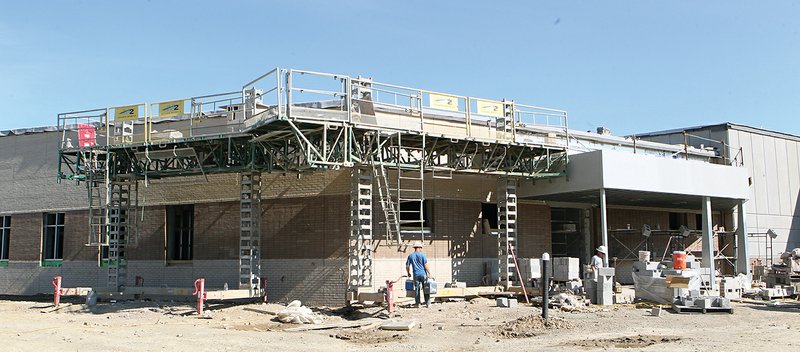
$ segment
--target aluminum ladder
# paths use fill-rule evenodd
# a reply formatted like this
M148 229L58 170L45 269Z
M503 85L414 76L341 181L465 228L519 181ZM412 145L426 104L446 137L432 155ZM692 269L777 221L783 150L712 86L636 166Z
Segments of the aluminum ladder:
M89 203L89 231L86 243L87 246L92 246L107 245L107 228L108 206L110 202L110 188L108 168L108 163L106 159L107 153L98 151L90 151L81 153L81 157L86 168L86 180L87 192Z
M107 224L108 266L107 271L108 287L119 289L126 284L127 270L126 249L129 244L129 240L131 233L131 218L135 219L135 215L131 217L131 199L137 183L134 175L117 175L110 180L109 187L109 198Z
M401 230L398 233L398 241L400 241L399 234L403 232L413 234L418 234L424 242L424 229L425 213L424 204L425 136L422 135L422 147L403 146L401 136L398 132L396 146L393 146L396 151L397 172L396 183L389 189L393 196L399 224ZM408 210L403 209L403 204L407 205Z
M392 192L389 185L389 180L386 169L383 162L376 163L372 163L374 179L376 180L380 204L384 215L386 230L386 241L387 245L398 245L402 242L401 227L397 205L391 196Z
M260 295L261 285L260 245L261 235L260 231L261 195L261 174L257 172L242 172L239 177L240 189L240 227L239 250L239 289L249 289L252 296Z
M513 256L513 252L516 247L517 231L517 204L516 183L515 179L501 178L498 183L497 195L498 205L498 269L499 271L498 284L506 288L516 285L521 280L515 276L516 266Z

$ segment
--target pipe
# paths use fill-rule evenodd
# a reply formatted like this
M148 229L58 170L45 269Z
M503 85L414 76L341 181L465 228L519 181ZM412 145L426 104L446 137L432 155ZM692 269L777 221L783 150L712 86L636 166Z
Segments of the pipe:
M548 318L549 294L549 272L548 268L550 260L550 255L546 252L542 254L542 263L541 267L542 273L541 272L542 282L542 317L546 322Z
M54 307L58 307L60 303L61 293L62 277L60 276L55 276L52 281L52 283L54 287Z
M205 282L204 278L197 278L194 283L194 290L193 295L197 295L197 311L198 315L203 315L203 305L206 298L205 286Z

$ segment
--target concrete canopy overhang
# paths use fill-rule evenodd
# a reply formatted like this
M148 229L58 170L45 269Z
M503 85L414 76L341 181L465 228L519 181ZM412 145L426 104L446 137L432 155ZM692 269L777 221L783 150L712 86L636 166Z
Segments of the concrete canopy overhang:
M605 150L599 150L580 154L570 155L566 177L555 179L537 181L533 183L523 183L518 191L518 196L523 199L530 199L561 202L598 204L601 188L606 190L607 204L658 208L701 209L703 197L710 197L714 210L728 210L749 197L748 177L746 168L714 164L692 160L677 159Z

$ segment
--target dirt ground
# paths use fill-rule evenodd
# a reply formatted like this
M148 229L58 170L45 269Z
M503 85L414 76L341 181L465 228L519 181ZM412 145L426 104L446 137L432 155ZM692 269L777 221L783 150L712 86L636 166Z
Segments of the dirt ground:
M650 310L629 305L621 305L605 308L591 307L575 313L550 310L551 321L545 323L539 317L540 309L520 303L518 308L497 308L492 300L480 298L470 301L435 303L429 308L400 308L390 317L384 309L377 307L354 309L314 308L326 324L377 320L413 321L417 324L411 331L383 331L371 326L299 332L282 331L298 325L280 323L271 315L247 310L254 309L276 312L283 308L278 304L210 305L204 317L196 316L190 303L147 301L105 303L89 308L77 301L63 304L57 310L47 301L0 301L0 338L2 351L47 351L51 350L100 351L225 351L250 350L295 351L473 351L581 350L662 351L668 350L705 351L713 350L738 351L800 347L800 308L778 308L747 304L734 304L734 314L676 314L665 310L660 317L651 316Z

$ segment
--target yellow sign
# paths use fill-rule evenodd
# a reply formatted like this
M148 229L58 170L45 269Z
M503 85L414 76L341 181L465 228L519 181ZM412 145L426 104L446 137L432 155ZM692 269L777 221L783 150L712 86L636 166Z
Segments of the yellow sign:
M458 106L458 97L454 96L441 94L429 93L430 107L438 109L448 110L455 111L459 111Z
M139 116L138 111L138 105L133 105L127 106L116 107L115 110L114 120L120 122L124 122L133 121L137 120Z
M504 115L503 103L476 99L477 109L477 113L481 115L491 116L498 117L503 117Z
M159 103L159 110L158 117L163 118L184 115L184 100L174 100L176 101L171 101Z

